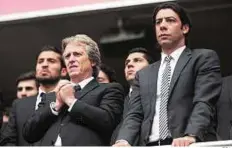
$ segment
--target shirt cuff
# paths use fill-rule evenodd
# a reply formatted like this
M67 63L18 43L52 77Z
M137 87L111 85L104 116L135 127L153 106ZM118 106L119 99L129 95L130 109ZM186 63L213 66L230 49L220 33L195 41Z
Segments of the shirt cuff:
M128 141L124 140L125 139L122 139L118 140L114 143L120 143L118 142L122 143L129 144Z
M51 102L50 104L50 108L53 114L57 116L58 116L59 112L55 110L55 107L56 103L55 102Z
M69 113L72 109L72 108L76 102L77 100L76 98L69 107L68 109Z

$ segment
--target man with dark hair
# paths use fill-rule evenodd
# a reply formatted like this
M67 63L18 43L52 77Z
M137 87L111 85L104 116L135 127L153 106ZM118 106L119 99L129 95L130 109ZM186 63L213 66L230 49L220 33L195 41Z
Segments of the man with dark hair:
M154 62L152 57L148 51L144 48L140 47L136 48L134 48L129 51L125 61L124 70L125 77L127 81L130 86L129 92L127 96L125 97L124 102L123 118L125 118L129 108L129 104L130 96L132 91L132 87L133 81L137 72L150 64ZM116 138L119 130L122 124L123 119L114 131L111 138L111 144L115 143ZM139 136L138 135L135 141L132 145L137 145Z
M98 75L97 80L99 83L108 83L117 82L116 79L116 73L114 69L105 64L101 64L100 66L100 70Z
M31 143L41 140L41 146L49 146L53 145L58 146L96 146L109 145L111 135L114 128L119 122L122 112L124 95L122 86L117 83L111 83L103 84L96 81L101 61L99 48L95 41L86 35L79 34L74 36L68 37L62 40L63 57L70 77L70 81L60 81L56 89L56 95L52 97L46 97L47 101L27 120L23 129L23 134L26 140Z
M39 85L37 81L36 82L35 72L33 71L29 71L31 72L24 73L19 76L16 81L17 91L17 98L22 98L36 95L38 93L38 89Z
M24 98L25 99L16 99L13 103L12 109L10 113L10 116L9 121L6 127L3 131L1 135L1 138L0 145L9 145L26 146L33 145L35 144L30 144L23 139L22 131L24 124L30 115L40 106L44 94L53 91L61 77L66 75L66 70L64 66L62 58L61 51L54 47L50 46L46 46L42 48L37 57L36 70L36 79L38 82L40 86L39 87L39 91L38 95ZM34 145L39 145L38 143Z
M31 97L29 96L34 96L38 93L38 89L39 85L36 80L35 73L34 71L29 71L31 72L24 73L19 76L16 80L17 92L17 98L21 99L22 98ZM6 106L3 113L3 127L2 125L1 131L3 131L7 124L9 120L9 118L10 106Z
M154 12L153 19L157 41L161 48L161 60L150 65L137 73L132 86L133 91L129 102L130 108L124 120L116 141L115 146L128 146L132 144L139 133L140 135L139 145L155 146L160 145L187 146L193 143L200 141L216 140L216 133L213 124L215 113L215 105L221 92L221 82L220 63L216 52L206 49L190 50L186 45L187 35L191 28L191 24L184 9L176 3L169 2L158 5Z

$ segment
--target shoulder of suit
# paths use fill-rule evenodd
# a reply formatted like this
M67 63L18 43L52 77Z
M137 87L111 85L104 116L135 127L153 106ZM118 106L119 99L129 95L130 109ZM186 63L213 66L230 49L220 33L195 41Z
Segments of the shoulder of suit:
M26 102L34 100L32 99L37 99L37 95L35 96L27 97L20 99L18 99L18 98L13 101L14 104L20 104Z
M151 64L150 64L137 72L137 73L142 74L148 72L146 71L150 71L150 69L153 69L156 65L160 63L158 60L157 62L155 62Z
M226 83L224 82L229 83L232 85L232 75L224 77L223 78L223 83Z
M114 82L110 83L100 83L98 84L102 87L109 88L115 87L113 88L118 88L123 89L123 87L120 83Z
M215 51L211 49L200 48L198 49L190 49L193 55L207 55L216 54L216 52Z

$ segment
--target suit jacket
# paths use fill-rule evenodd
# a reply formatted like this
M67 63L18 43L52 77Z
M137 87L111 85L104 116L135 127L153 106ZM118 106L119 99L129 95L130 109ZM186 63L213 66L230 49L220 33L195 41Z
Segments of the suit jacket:
M101 145L109 145L111 135L114 129L119 122L122 113L123 107L123 101L124 95L122 86L117 83L100 84L94 79L89 83L77 94L79 97L73 106L70 112L67 111L67 107L57 116L53 114L50 108L50 102L55 100L55 93L46 95L46 101L43 106L38 109L27 121L24 126L23 133L26 140L31 143L36 141L41 140L40 146L47 146L54 145L59 134L62 140L62 146L78 146Z
M31 96L33 97L29 97L21 99L16 99L13 103L9 118L9 122L8 123L4 129L1 134L1 145L12 145L23 146L27 146L32 145L25 141L25 140L22 135L22 130L23 126L26 121L28 117L30 117L35 110L36 100L37 100L37 96Z
M222 89L220 97L217 103L217 131L219 140L227 140L232 139L232 102L232 76L228 76L223 79Z
M119 131L123 123L123 119L127 116L126 115L129 110L129 102L130 98L128 94L125 98L124 103L123 115L120 122L117 126L113 132L112 137L111 135L111 140L110 145L111 145L115 144L118 134ZM130 145L134 146L138 145L139 139L139 135L137 135L135 140L133 144Z
M182 137L186 135L195 135L199 141L214 140L216 139L215 130L211 125L214 116L215 108L215 104L220 94L221 88L221 82L220 63L217 55L214 51L205 49L191 50L186 48L182 53L175 67L170 86L168 105L168 127L171 133L172 138ZM153 120L155 114L158 69L159 71L160 61L158 61L142 70L137 73L134 84L131 89L133 89L129 103L130 109L126 116L121 129L117 138L117 140L124 139L131 143L133 143L136 136L140 131L140 145L146 145L149 141Z

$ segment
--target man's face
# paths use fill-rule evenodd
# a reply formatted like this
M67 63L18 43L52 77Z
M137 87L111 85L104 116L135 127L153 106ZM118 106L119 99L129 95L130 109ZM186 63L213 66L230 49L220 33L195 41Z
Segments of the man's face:
M101 70L100 70L98 75L97 80L99 83L110 83L110 82L107 75Z
M24 80L19 82L17 86L17 98L20 98L32 96L36 95L38 93L38 89L36 85L36 81L32 79L30 80Z
M157 14L155 20L156 37L159 44L162 48L172 48L179 45L180 44L184 44L185 40L185 38L184 34L186 34L189 30L189 26L187 25L182 25L182 23L178 15L171 9L161 9Z
M96 64L94 64L91 62L85 49L86 47L86 45L82 43L69 43L66 47L63 54L63 57L66 65L67 71L69 74L71 80L77 79L79 82L83 80L92 76L93 71L92 67Z
M131 81L134 80L136 72L149 65L148 61L144 58L144 54L139 52L134 52L136 53L131 53L127 58L125 62L125 70L124 68L125 76L127 81Z
M39 83L44 84L54 84L58 82L61 76L61 62L60 60L61 56L59 54L52 51L45 51L41 52L37 60L36 69L36 77L39 82Z

